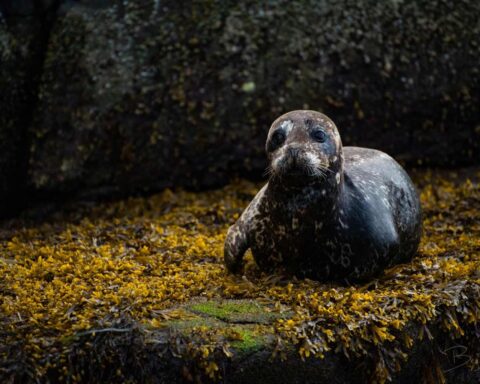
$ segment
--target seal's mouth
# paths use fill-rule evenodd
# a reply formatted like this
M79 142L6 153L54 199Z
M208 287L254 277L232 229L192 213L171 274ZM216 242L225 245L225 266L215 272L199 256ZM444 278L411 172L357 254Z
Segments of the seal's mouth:
M301 156L294 158L285 158L279 165L275 171L275 175L281 178L286 180L290 184L306 184L310 182L317 177L317 173L313 165L309 163L307 159L306 159Z
M294 164L286 167L282 169L281 173L285 176L288 177L308 177L312 176L312 173L308 166L304 164Z
M298 146L288 146L279 152L271 161L268 173L274 178L278 178L284 180L286 184L294 186L300 186L319 182L327 179L329 174L332 173L325 161L318 153L310 151Z

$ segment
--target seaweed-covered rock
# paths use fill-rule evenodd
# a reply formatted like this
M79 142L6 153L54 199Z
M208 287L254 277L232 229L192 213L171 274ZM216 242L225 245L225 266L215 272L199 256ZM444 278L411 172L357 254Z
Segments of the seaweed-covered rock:
M55 382L92 383L161 383L221 381L231 383L384 383L390 379L395 383L476 383L480 377L480 349L478 329L480 320L480 169L467 173L471 180L450 180L422 174L421 200L425 215L423 240L418 253L411 262L395 266L368 283L348 286L297 279L277 273L263 274L248 254L244 277L226 274L223 262L223 247L226 231L251 200L258 187L249 182L239 182L219 190L197 193L169 190L147 198L134 198L95 205L76 205L41 222L19 219L0 224L0 383L48 383Z
M276 116L291 109L308 108L325 111L337 122L345 143L380 148L408 163L450 164L476 162L480 135L480 77L478 59L480 52L480 4L476 1L431 1L309 0L261 2L257 0L243 1L194 1L187 8L175 1L116 1L87 0L80 2L67 2L62 6L50 38L40 94L40 100L31 130L32 154L30 161L31 187L41 191L88 191L99 189L128 191L160 188L171 185L206 187L222 183L235 174L261 175L265 164L263 145L268 126Z

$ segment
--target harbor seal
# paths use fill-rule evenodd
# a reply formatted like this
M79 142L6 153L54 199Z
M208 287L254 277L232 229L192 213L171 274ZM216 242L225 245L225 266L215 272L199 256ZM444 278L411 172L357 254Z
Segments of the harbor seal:
M417 250L421 235L421 208L418 194L410 178L400 165L388 155L378 150L356 147L343 147L337 128L331 119L319 112L307 110L299 110L284 114L274 121L269 131L266 146L269 162L269 180L254 198L234 225L228 229L224 249L224 259L227 269L233 273L241 273L243 254L250 248L256 262L262 271L271 271L280 268L299 277L305 277L318 280L337 280L356 281L367 279L377 275L387 267L411 260Z

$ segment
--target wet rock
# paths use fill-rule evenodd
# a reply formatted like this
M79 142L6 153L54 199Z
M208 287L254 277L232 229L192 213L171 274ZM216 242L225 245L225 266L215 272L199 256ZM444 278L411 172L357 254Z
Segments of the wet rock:
M30 187L38 191L133 191L157 189L172 185L203 188L223 183L235 174L261 177L265 164L263 145L269 124L280 114L292 109L307 108L325 111L337 122L345 144L379 148L410 164L451 165L477 162L480 119L478 107L480 97L478 57L480 53L479 3L475 1L334 1L275 1L267 5L262 2L200 1L184 7L173 1L110 2L90 0L64 3L52 31L34 121L31 127Z

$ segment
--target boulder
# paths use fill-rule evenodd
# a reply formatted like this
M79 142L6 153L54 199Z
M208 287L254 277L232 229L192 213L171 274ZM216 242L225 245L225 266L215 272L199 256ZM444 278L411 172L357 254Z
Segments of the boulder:
M379 148L408 164L453 165L477 163L480 133L480 77L478 60L480 49L479 3L475 1L373 1L369 0L279 1L270 2L200 1L185 7L174 1L116 1L87 0L79 2L66 2L61 6L50 36L34 120L30 128L29 188L38 192L79 193L135 192L174 186L206 188L223 183L237 175L261 177L266 164L263 148L267 129L275 117L291 109L308 108L324 111L336 121L345 144Z

